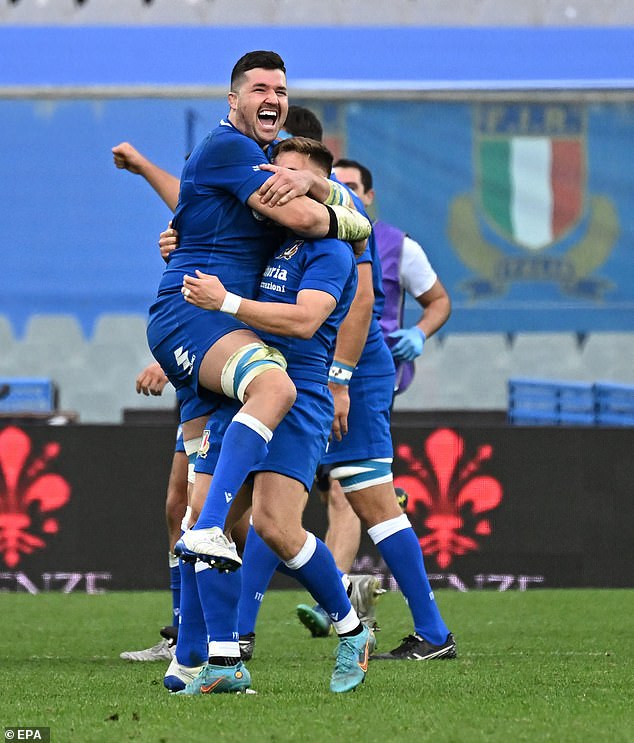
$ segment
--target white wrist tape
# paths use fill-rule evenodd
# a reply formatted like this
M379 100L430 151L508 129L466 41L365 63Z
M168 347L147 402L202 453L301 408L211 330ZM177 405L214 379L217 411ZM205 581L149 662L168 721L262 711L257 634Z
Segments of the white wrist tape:
M334 362L330 368L329 373L328 381L337 384L348 386L353 375L354 368L340 362Z
M236 315L239 309L241 302L242 297L231 292L227 292L223 301L220 311L233 315Z

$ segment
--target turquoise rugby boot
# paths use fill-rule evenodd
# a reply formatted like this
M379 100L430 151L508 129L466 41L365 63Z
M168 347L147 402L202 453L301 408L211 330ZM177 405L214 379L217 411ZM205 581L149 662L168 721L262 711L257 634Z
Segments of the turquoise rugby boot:
M330 690L335 693L342 693L354 690L364 681L368 669L369 657L375 646L374 632L364 624L361 633L355 636L339 638L335 666L330 683Z
M311 607L305 604L301 604L296 607L297 615L300 621L311 633L312 637L328 637L332 628L332 624L330 618L325 610L321 606L317 605Z
M225 693L246 693L251 683L251 675L246 667L241 661L233 666L221 666L206 664L199 674L181 690L174 693L178 695L195 695Z

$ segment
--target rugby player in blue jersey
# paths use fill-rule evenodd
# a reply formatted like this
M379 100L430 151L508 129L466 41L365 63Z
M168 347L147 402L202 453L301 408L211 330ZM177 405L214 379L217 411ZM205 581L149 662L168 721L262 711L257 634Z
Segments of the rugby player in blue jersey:
M273 432L295 401L296 389L285 371L284 357L274 348L262 343L256 334L236 317L236 296L254 297L265 265L280 242L280 225L308 238L364 239L371 225L355 211L343 206L342 195L322 178L326 205L307 195L275 207L262 202L258 191L271 174L259 166L269 163L264 150L275 141L286 116L288 105L284 62L275 52L257 51L244 55L232 69L228 116L192 152L183 169L179 199L173 222L181 245L170 256L150 312L147 335L150 349L177 390L185 441L189 442L188 455L195 456L196 445L209 411L224 396L240 400L242 406L227 428L211 489L220 497L233 498L253 466L265 457ZM185 531L177 551L235 569L240 563L213 512L204 506L194 528ZM219 276L228 291L223 311L211 314L182 300L183 277L198 270Z
M339 639L337 658L329 686L336 694L354 689L364 680L369 653L374 645L371 631L360 622L351 604L331 554L322 542L302 527L301 518L317 465L326 447L334 410L328 386L328 374L337 330L347 313L356 290L357 272L352 250L334 239L306 240L293 236L282 245L264 269L257 301L236 297L234 315L258 331L264 343L274 343L287 360L287 370L297 389L297 399L278 427L265 457L253 466L252 517L254 528L294 576L326 608ZM243 691L250 686L250 674L240 659L238 636L238 607L242 573L214 571L205 563L197 562L197 581L209 642L209 661L180 694L196 694ZM198 455L192 505L194 519L203 502L217 513L217 518L224 523L232 498L217 497L208 485L220 459L230 420L234 418L236 406L227 400L211 417ZM295 138L282 141L275 149L275 162L284 167L311 169L328 176L333 157L322 144L307 139ZM228 292L218 278L197 270L194 276L184 276L183 293L186 302L207 310L224 310ZM172 663L173 671L183 672Z
M402 512L394 491L392 469L393 451L390 428L390 416L395 384L395 364L379 324L384 302L381 268L373 233L368 240L368 250L358 260L358 290L349 313L339 332L329 381L335 404L333 437L321 464L330 468L330 477L339 482L354 512L360 519L403 593L413 618L414 630L396 649L372 658L383 660L419 660L456 657L456 644L439 611L426 572L419 542L406 514ZM311 174L288 171L268 165L275 175L262 187L268 204L287 204L310 188ZM299 618L315 636L328 635L330 620L320 607L301 605L297 607ZM363 204L355 194L356 206L363 212Z
M169 553L170 587L172 595L173 621L161 630L162 639L159 643L143 650L122 652L119 657L133 661L171 660L174 655L180 612L180 572L183 568L172 550L182 532L181 528L187 505L188 458L186 452L191 446L191 442L183 442L182 425L179 425L175 450L170 473L165 505L170 549ZM179 203L180 179L152 162L128 142L122 142L112 148L114 164L118 168L143 177L173 213ZM323 133L321 124L313 112L303 106L291 105L283 127L279 134L280 138L292 136L302 136L321 141ZM159 364L154 363L142 371L137 379L137 391L146 394L160 394L168 381ZM249 523L244 518L246 528L239 535L234 527L233 534L243 547ZM171 248L161 255L167 261ZM193 443L198 447L198 439Z

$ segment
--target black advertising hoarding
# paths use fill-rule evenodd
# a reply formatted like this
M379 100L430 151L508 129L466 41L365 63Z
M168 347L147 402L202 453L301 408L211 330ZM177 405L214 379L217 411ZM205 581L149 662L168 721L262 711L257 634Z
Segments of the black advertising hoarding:
M168 548L165 521L165 495L176 431L175 427L133 426L61 426L31 425L0 428L0 589L81 591L96 592L115 589L145 589L166 588L168 584L167 552Z
M484 587L524 590L533 586L556 587L630 587L634 585L634 503L631 484L634 476L634 428L624 429L495 426L489 427L416 428L406 427L393 429L395 483L409 492L408 514L423 548L427 570L433 585L468 590Z
M408 514L421 543L432 585L467 590L482 588L523 590L535 587L631 587L634 583L634 507L631 485L634 480L634 429L485 427L421 427L404 425L393 428L395 483L409 492ZM168 580L164 500L176 429L172 425L84 426L7 425L0 428L0 590L52 590L96 592L125 589L166 589ZM364 536L355 571L383 573L389 586L390 577L370 540ZM326 524L324 507L314 492L306 512L305 525L323 538ZM282 578L275 578L274 586L292 585Z

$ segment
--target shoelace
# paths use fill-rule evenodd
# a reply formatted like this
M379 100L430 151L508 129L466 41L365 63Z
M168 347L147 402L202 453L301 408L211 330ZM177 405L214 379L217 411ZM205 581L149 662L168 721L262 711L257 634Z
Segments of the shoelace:
M168 648L170 647L167 640L165 639L161 639L156 645L152 646L149 650L152 651L156 651L158 652L162 650L167 647Z
M409 649L415 646L421 642L415 635L409 635L401 639L401 644L398 649Z
M359 650L354 644L353 638L342 638L340 641L335 664L335 671L346 671L355 668L358 657Z

